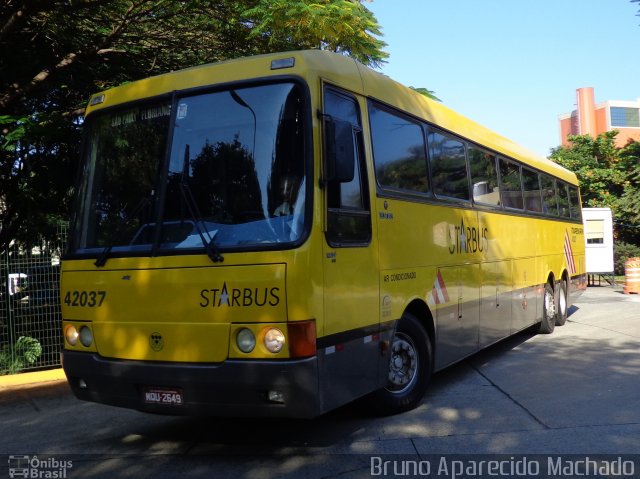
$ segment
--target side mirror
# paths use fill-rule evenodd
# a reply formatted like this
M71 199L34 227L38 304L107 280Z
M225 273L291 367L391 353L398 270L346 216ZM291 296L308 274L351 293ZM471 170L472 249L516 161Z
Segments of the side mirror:
M354 176L355 160L355 154L353 128L350 122L333 119L329 117L325 117L324 122L324 133L325 137L324 146L325 153L326 175L325 181L333 181L343 183L352 181Z

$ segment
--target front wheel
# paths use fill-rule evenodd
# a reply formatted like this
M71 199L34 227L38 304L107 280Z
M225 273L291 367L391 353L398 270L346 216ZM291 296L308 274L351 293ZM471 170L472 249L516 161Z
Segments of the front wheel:
M403 412L415 408L423 397L430 379L433 367L433 358L431 342L427 332L416 317L409 313L405 313L399 322L390 346L390 355L387 386L373 393L367 398L371 408L375 413L387 415Z

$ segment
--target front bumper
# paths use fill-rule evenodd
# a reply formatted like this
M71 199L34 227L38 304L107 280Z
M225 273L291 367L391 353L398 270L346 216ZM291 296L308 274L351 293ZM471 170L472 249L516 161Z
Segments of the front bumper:
M111 359L102 357L94 353L63 351L63 367L73 393L79 399L156 413L175 415L195 415L257 417L294 417L309 418L321 415L317 357L298 360L266 361L229 360L215 364L154 362ZM144 391L146 387L177 388L182 390L184 401L182 405L148 404L144 402ZM268 391L278 391L284 396L284 402L268 401Z

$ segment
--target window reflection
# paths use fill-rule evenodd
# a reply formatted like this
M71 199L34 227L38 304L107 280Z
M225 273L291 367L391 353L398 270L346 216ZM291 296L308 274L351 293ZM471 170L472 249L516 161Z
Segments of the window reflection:
M127 244L140 228L151 220L158 172L165 152L171 108L168 101L135 108L130 108L113 114L96 116L87 123L88 139L82 177L84 181L78 196L79 203L71 240L72 249L104 248L109 246Z
M376 176L380 185L391 188L425 193L429 192L429 186L425 147L425 142L421 126L403 117L387 112L370 103L370 116L372 143L375 163Z
M267 246L301 240L304 228L306 194L305 95L301 86L291 83L276 83L181 97L175 104L175 113L169 101L99 114L90 120L79 206L72 241L72 250L77 252L148 251L159 245L161 249L199 248L212 241L220 248ZM164 171L168 136L172 135L168 169ZM169 132L171 114L175 114L175 130Z
M501 186L501 194L502 202L505 207L517 209L523 209L523 200L522 187L520 173L520 166L513 162L500 158L499 162Z
M436 195L465 200L469 200L469 189L466 165L465 152L464 144L451 136L431 130L428 136L428 142L430 150L430 161L434 191Z

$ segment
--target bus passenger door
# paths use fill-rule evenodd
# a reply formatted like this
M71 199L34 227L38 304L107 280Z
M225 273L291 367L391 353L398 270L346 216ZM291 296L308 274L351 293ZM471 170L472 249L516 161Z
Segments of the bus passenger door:
M325 178L326 209L325 214L325 238L323 255L324 271L324 326L319 351L322 399L323 408L328 409L335 407L380 387L381 354L379 328L379 278L377 253L373 239L370 203L359 104L353 96L332 87L326 87L324 93L324 135L336 135L335 145L328 147L354 155L353 178L345 178L339 167L333 164ZM346 136L353 146L338 145ZM340 180L331 179L331 173L343 176Z

